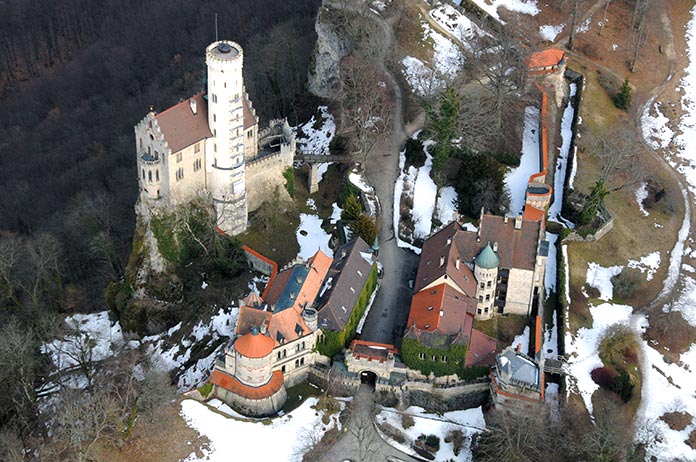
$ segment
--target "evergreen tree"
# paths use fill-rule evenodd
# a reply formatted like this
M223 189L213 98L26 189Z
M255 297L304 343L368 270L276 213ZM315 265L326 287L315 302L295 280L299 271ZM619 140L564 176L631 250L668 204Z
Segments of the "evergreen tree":
M436 109L426 102L424 108L434 132L436 143L432 151L433 159L433 177L438 184L442 184L443 171L449 159L450 154L452 150L452 140L457 136L457 124L460 114L460 99L455 89L448 87L440 97L439 102L439 107Z
M356 195L351 194L347 198L343 205L343 210L341 213L341 219L347 221L353 221L357 219L361 215L363 211L362 206L359 200Z
M349 228L353 234L353 236L360 236L366 243L374 242L377 232L375 222L368 215L364 214L360 214L355 220L350 223Z
M618 94L615 95L614 99L614 103L616 107L623 110L627 110L631 103L632 97L630 84L628 79L625 79Z

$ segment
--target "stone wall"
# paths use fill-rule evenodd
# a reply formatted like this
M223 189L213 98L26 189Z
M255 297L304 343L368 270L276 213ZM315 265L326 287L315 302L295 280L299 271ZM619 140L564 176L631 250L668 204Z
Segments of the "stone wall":
M242 397L236 394L217 386L214 386L213 395L224 402L228 404L236 411L244 415L258 417L269 416L275 414L280 410L287 400L287 392L284 386L277 392L269 397L255 400Z
M282 151L250 162L246 163L245 179L247 186L247 206L249 211L253 211L259 208L264 200L275 197L275 192L278 191L281 201L287 201L291 200L288 192L285 187L285 179L283 175L284 170L292 166L293 160L293 155Z

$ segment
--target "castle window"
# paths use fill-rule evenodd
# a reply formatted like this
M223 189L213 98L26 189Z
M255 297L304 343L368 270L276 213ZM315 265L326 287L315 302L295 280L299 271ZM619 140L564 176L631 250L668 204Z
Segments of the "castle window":
M214 145L214 152L217 152L217 146L215 142Z
M213 122L216 122L216 114L213 114Z
M159 181L159 171L157 168L156 173L156 181Z
M143 143L142 138L139 138L139 148L142 149L143 145Z
M176 172L176 180L178 181L184 178L184 171L183 167L179 167Z
M302 358L300 358L300 365L304 365L304 357Z
M483 296L479 296L479 302L483 302Z
M146 174L144 169L142 171L142 175L144 181L146 178Z
M477 311L478 316L479 315L482 314L482 310L479 308Z
M194 171L198 171L201 167L201 159L195 159L193 165L193 169Z
M214 93L212 96L212 101L213 103L217 103L217 97Z
M433 306L429 306L427 309L428 311L432 311L434 308Z
M176 155L176 162L181 162L182 160L182 152L178 152Z
M490 300L490 294L488 294L485 296L485 300L488 301Z
M286 370L286 366L284 364L281 368L281 370L284 374Z
M298 368L300 364L299 361L299 359L296 359L295 362L295 368Z
M431 359L434 363L437 359L436 355L431 355Z
M196 143L194 147L194 151L195 153L199 153L200 151L200 143Z
M420 352L419 355L419 359L424 360L425 358L425 354L422 352Z
M281 358L281 353L279 350L277 353L277 359L280 360Z
M283 350L283 352L281 353L283 353L282 357L285 358L287 357L287 350Z
M424 327L425 329L429 329L431 326L430 324L426 324Z
M253 139L253 130L249 130L247 133L247 138L251 139L252 137Z
M492 281L489 280L487 283L487 287L488 287L490 288L492 284Z
M151 170L149 171L148 172L148 181L151 182L152 182L152 174Z
M213 132L214 137L217 137L216 133L216 129L214 129Z
M441 362L446 363L447 361L447 356L443 356L445 355L441 356Z
M154 136L151 134L149 134L150 140L154 140Z
M481 289L485 288L485 283L483 282L480 283L480 287Z
M301 344L301 350L304 350L306 348L304 340Z

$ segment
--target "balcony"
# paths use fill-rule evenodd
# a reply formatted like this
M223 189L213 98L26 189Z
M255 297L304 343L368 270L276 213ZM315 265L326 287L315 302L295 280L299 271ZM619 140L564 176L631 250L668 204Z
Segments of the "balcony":
M153 156L149 153L147 152L139 153L140 161L146 165L151 166L159 165L160 163L160 158L158 157Z

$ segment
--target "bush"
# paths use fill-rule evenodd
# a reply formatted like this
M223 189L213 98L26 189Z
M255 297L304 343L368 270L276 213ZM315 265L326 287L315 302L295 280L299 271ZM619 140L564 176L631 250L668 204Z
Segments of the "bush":
M336 134L332 139L329 144L329 148L332 154L335 153L340 153L346 150L347 146L348 140L345 136Z
M641 273L636 269L625 268L618 274L611 277L611 282L613 285L614 294L620 298L624 299L633 296L640 287L642 283Z
M212 393L213 389L213 385L211 382L207 382L207 383L197 389L203 398L206 399Z
M619 375L615 377L612 387L612 391L616 392L621 398L624 403L628 403L631 399L633 395L634 386L628 373L624 369Z
M395 427L385 422L377 424L381 432L396 442L402 444L406 442L405 434Z
M353 234L361 237L369 246L373 243L377 234L376 226L374 220L365 214L361 214L349 224L349 228Z
M294 198L295 193L294 180L294 171L293 167L287 167L283 172L283 176L285 179L285 187L288 192L290 196Z
M362 214L363 210L362 205L360 201L356 195L348 196L343 205L343 210L341 213L341 219L347 221L351 221L355 220Z
M415 422L413 418L410 414L402 414L402 425L404 429L408 429L414 426Z
M449 432L445 439L445 443L453 443L453 452L455 456L458 456L460 452L464 445L464 435L462 431L457 429L458 430L453 430Z
M518 167L521 161L521 157L519 154L508 152L496 152L489 155L496 159L500 163L507 166L514 167Z
M405 152L406 166L413 166L418 168L424 165L426 159L426 155L424 149L422 141L418 139L409 138L406 143L405 148Z
M621 87L619 92L614 97L613 101L615 106L620 109L626 110L630 107L632 98L631 89L630 84L628 79L625 79Z

